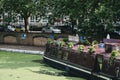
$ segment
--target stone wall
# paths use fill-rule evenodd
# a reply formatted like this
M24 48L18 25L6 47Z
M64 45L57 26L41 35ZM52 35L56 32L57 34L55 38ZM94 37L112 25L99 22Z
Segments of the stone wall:
M47 42L47 38L51 37L50 36L50 34L47 34L43 33L45 34L39 33L26 33L22 32L18 33L14 32L0 32L0 44L12 44L21 45L25 45L40 46L45 46L45 45ZM66 37L69 35L61 34L54 34L57 35L61 38L62 37Z

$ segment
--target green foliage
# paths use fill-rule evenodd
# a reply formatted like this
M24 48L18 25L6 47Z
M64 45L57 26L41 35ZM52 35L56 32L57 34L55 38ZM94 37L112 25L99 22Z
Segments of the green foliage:
M83 52L84 48L84 45L79 45L78 50L78 52Z
M115 57L115 59L118 55L120 53L116 50L113 50L111 53L111 57Z
M65 42L68 42L68 38L63 38L64 43Z
M89 55L90 54L92 54L96 51L95 50L94 46L90 46L88 50Z
M82 30L78 33L85 35L86 36L94 36L95 34L99 34L103 33L103 30L101 30L105 27L101 28L102 27L98 26L100 23L105 24L107 25L107 29L108 31L112 31L113 29L112 25L113 21L114 23L118 20L120 15L119 16L120 11L119 8L120 4L120 0L101 0L71 0L73 1L67 0L16 0L1 0L0 2L0 12L2 12L1 10L2 10L6 12L13 12L18 13L24 18L29 17L31 15L37 14L35 15L45 16L45 14L50 12L52 13L51 17L49 16L50 19L55 17L60 18L62 18L67 15L68 16L69 14L70 19L71 20L67 21L72 23L72 20L78 20L78 29ZM99 36L101 36L100 34Z
M47 43L49 44L53 43L53 39L49 38L48 37Z
M63 41L61 41L59 42L60 46L61 47L65 46L65 42Z
M57 40L58 39L58 35L56 33L54 36L54 40Z
M5 10L11 11L15 11L13 12L18 13L22 15L22 17L26 15L24 14L28 14L25 16L28 17L26 16L32 14L36 12L36 9L37 11L40 5L38 4L39 2L39 0L16 0L18 1L14 0L4 0L4 6L3 6Z
M84 45L90 45L90 43L86 38L83 42Z
M109 65L113 65L111 64L114 63L114 62L117 57L119 53L117 50L113 50L111 53L109 60Z
M92 41L92 45L98 44L98 42L99 41L96 40Z
M73 42L68 42L67 46L68 44L68 48L74 47L73 46Z
M3 12L9 13L10 11L12 15L14 13L20 14L20 16L24 19L25 29L26 33L29 29L29 23L28 19L31 15L35 15L39 14L40 16L40 8L42 5L41 1L40 3L41 0L16 0L18 1L14 0L4 0L3 3L3 7L1 7L5 10Z
M78 19L79 24L78 28L80 29L79 34L82 34L86 36L95 36L95 38L97 34L98 37L103 36L99 34L104 34L103 31L104 33L103 29L104 31L104 25L102 28L99 26L98 26L100 23L105 24L107 24L107 30L113 29L112 28L112 24L110 23L116 22L119 17L119 13L120 13L118 5L119 7L120 5L120 1L118 0L110 0L112 1L107 0L103 1L99 0L86 0L88 1L82 0L75 0L71 1L67 0L59 0L61 1L56 1L57 4L56 5L55 9L56 9L55 11L56 15L60 15L61 14L65 15L70 15L70 19L72 20L72 18L76 19L76 20ZM57 13L61 13L59 14Z

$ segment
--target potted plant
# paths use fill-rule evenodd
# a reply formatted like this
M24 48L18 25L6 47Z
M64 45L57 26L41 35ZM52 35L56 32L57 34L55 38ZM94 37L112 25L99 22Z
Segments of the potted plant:
M83 52L84 48L84 45L79 45L78 50L79 53Z
M111 57L117 58L116 57L118 56L119 52L117 50L113 50L111 53Z
M54 36L54 40L57 40L58 39L58 35L56 33Z
M68 38L63 38L64 43L65 42L68 42Z
M53 43L53 39L49 38L48 37L47 44L49 44Z
M93 47L98 48L98 42L99 41L96 40L92 41L92 46L95 46Z
M60 48L61 47L65 46L65 42L64 41L60 41L59 44Z
M94 46L90 46L88 49L88 53L91 54L92 54L96 51L95 50Z
M67 43L68 47L68 48L72 48L73 46L73 42L69 42Z
M86 38L83 42L84 45L90 45L90 43Z
M109 62L110 65L114 62L117 57L119 53L117 50L113 50L110 55Z
M92 41L92 45L98 44L98 42L99 41L96 40Z

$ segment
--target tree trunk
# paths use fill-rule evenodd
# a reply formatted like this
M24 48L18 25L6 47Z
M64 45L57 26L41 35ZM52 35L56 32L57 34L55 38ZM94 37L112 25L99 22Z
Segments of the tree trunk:
M24 21L25 27L25 32L28 32L29 30L29 17L24 17Z
M76 20L72 18L71 20L72 26L72 33L75 33L74 29L76 24Z

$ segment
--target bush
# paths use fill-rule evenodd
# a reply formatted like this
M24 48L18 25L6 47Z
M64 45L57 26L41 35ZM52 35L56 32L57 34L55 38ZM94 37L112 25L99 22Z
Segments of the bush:
M69 48L73 47L73 42L68 42L68 48Z
M88 52L89 54L93 54L95 51L95 50L94 46L90 46L92 47L89 47Z
M53 43L53 39L49 38L48 37L47 43L49 44Z
M118 55L120 53L116 50L113 50L111 53L111 57L115 57L115 59Z
M90 43L87 39L83 41L83 44L86 45L90 45Z
M79 45L78 50L78 52L83 52L84 48L84 45Z
M98 42L99 41L96 40L92 41L92 45L98 44Z
M58 35L56 33L54 36L54 40L57 40L58 39Z
M109 65L111 65L114 61L115 60L119 53L117 50L113 50L111 53L109 60Z
M65 42L68 42L68 38L63 38L64 43Z
M59 43L60 47L61 47L65 46L65 42L64 41L60 41Z

